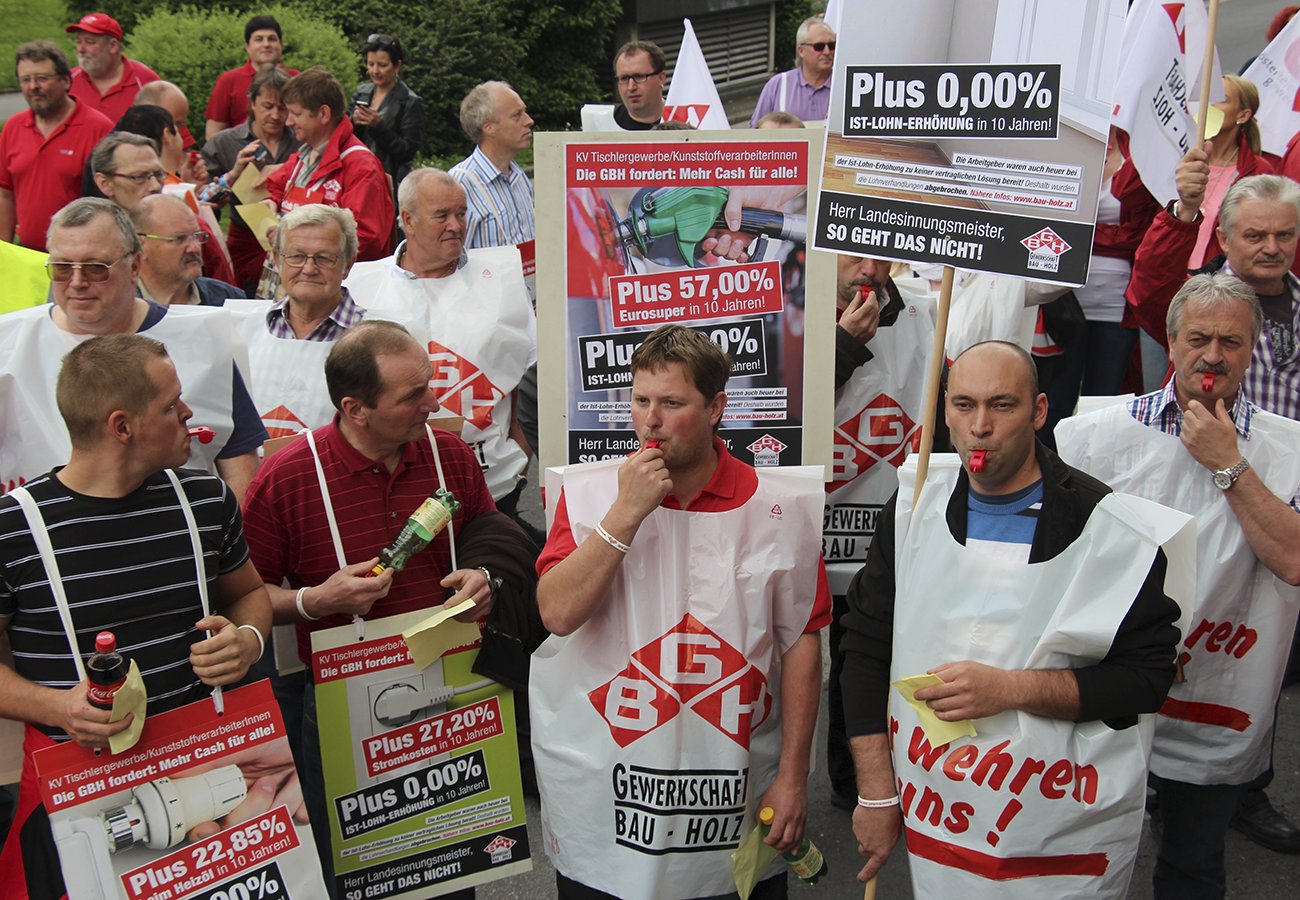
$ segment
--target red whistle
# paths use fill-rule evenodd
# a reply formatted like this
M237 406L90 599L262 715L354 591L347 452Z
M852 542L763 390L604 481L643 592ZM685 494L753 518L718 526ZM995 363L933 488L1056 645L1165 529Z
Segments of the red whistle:
M982 449L972 451L968 463L970 472L975 473L981 472L985 469L986 455L987 451Z
M215 436L215 431L209 427L203 426L200 426L188 429L188 434L192 437L198 438L199 442L206 445L212 442Z
M657 439L650 439L644 442L644 449L656 449L660 447L661 441Z
M1203 374L1202 383L1202 390L1207 393L1211 392L1213 389L1215 377L1214 373L1207 372Z
M864 301L873 291L871 284L864 284L860 286L860 296Z

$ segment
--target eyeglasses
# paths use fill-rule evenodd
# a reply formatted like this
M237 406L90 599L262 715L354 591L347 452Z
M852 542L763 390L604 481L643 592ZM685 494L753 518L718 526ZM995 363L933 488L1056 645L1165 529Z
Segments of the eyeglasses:
M41 75L34 75L24 76L18 80L21 87L25 87L34 84L41 87L62 78L57 75L43 74Z
M71 280L75 271L80 270L84 278L90 282L105 282L109 277L112 268L126 258L134 254L129 252L110 263L96 262L85 262L77 263L58 261L46 261L44 267L50 280L56 282L66 282Z
M805 43L801 46L811 47L815 52L820 53L827 49L831 51L835 51L837 45L837 41L828 41L822 42L815 42Z
M192 240L196 243L202 245L210 238L207 232L201 230L190 233L186 233L170 236L146 233L136 233L139 237L163 241L175 246L180 246Z
M661 74L664 70L657 70L650 73L640 73L617 76L615 81L622 86L627 86L630 84L642 85L648 78Z
M301 252L286 254L281 257L282 262L291 268L296 269L304 268L309 260L319 269L333 269L341 262L341 255L325 253L305 254Z
M117 172L109 172L103 173L113 177L120 177L128 180L138 186L142 186L150 180L157 180L160 185L165 183L167 173L161 169L138 174L129 174Z

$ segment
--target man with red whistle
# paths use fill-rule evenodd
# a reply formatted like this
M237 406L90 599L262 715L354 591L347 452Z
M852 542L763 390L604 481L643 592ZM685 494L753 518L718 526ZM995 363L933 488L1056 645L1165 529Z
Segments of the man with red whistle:
M1112 486L1194 515L1197 523L1197 569L1195 605L1178 654L1182 675L1157 717L1151 768L1162 825L1154 877L1156 898L1223 897L1226 887L1224 835L1252 781L1269 767L1275 709L1300 604L1300 456L1300 423L1262 410L1244 396L1244 377L1257 350L1265 315L1253 290L1240 279L1223 273L1192 276L1172 299L1167 316L1167 337L1175 372L1163 390L1062 422L1056 431L1061 455Z
M798 846L805 830L807 780L821 679L819 630L830 621L830 597L818 552L823 489L820 474L771 468L756 470L732 457L716 431L723 415L731 361L707 337L677 324L653 332L632 354L631 418L642 448L625 459L566 467L551 534L539 561L538 605L552 637L533 654L530 687L533 747L548 853L556 864L558 897L586 900L736 896L730 853L753 827L760 807L772 806L777 816L766 843L784 851ZM638 791L700 789L688 811L678 802L628 805L627 780L636 778ZM785 864L777 861L749 896L763 900L786 897ZM637 818L638 838L628 839L628 816Z
M913 459L899 469L899 490L881 512L865 565L850 585L842 640L844 713L858 779L853 828L865 864L858 879L873 878L905 831L914 894L919 897L1125 896L1140 837L1150 728L1137 726L1140 715L1158 710L1173 679L1179 607L1165 592L1166 558L1160 547L1189 523L1187 517L1111 492L1103 483L1065 464L1034 436L1049 412L1031 356L1014 343L977 343L955 359L947 380L945 417L957 455L933 455L924 486L917 486ZM973 725L963 736L937 736L925 712L941 722ZM890 685L929 674L931 683L915 687L915 707ZM1095 791L1082 782L1062 788L1064 770L1096 773ZM1025 780L1051 767L1051 783Z

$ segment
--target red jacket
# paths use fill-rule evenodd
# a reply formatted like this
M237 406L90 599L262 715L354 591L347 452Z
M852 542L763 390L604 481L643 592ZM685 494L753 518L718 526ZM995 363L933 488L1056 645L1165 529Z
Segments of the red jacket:
M1114 197L1120 201L1120 222L1116 224L1097 223L1094 235L1093 254L1125 259L1131 263L1135 253L1160 205L1145 187L1131 160L1127 159L1111 179L1110 191Z
M397 217L388 177L377 157L354 135L351 121L345 117L331 134L319 164L308 182L305 203L321 203L350 210L356 218L358 237L358 261L383 259L391 253L391 238ZM291 194L293 177L299 166L300 154L296 151L281 168L268 179L266 187L282 212L301 204L290 198L290 206L285 205L286 194Z
M1155 216L1135 255L1132 274L1126 291L1127 309L1123 324L1139 326L1168 350L1165 315L1173 297L1189 275L1189 270L1198 270L1204 267L1216 272L1223 264L1211 265L1225 253L1217 238L1218 218L1214 223L1215 232L1211 237L1202 260L1191 260L1203 214L1191 223L1182 222L1163 208ZM1238 179L1254 175L1276 174L1268 162L1250 150L1243 136L1240 142L1237 163ZM1291 267L1295 271L1299 258Z

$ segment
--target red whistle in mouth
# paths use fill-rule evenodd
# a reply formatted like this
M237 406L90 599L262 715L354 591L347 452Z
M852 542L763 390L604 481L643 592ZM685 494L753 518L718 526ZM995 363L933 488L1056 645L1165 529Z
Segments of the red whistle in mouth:
M200 426L188 429L188 434L192 437L198 438L199 442L206 445L212 442L215 436L215 431L209 427L203 426Z
M1207 393L1211 392L1213 389L1215 377L1214 373L1207 372L1203 374L1202 383L1202 390Z
M644 449L656 449L660 447L661 441L657 439L650 439L644 442Z
M985 469L986 456L987 450L972 450L968 463L970 472L975 473L981 472Z

